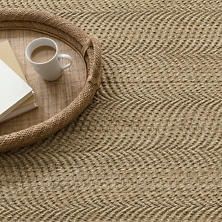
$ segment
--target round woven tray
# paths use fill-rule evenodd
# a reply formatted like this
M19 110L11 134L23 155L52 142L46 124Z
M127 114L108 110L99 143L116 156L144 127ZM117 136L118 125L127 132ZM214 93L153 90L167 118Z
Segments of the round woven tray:
M77 50L83 57L86 63L87 75L86 83L78 96L68 106L58 113L45 121L38 124L22 130L5 135L0 136L0 152L7 151L14 148L17 148L32 144L45 138L61 129L73 120L79 116L79 115L87 106L91 102L96 91L99 88L101 76L101 56L100 45L96 39L88 35L72 23L65 20L59 17L57 17L45 12L13 9L4 10L0 10L0 30L30 30L48 34L64 42Z

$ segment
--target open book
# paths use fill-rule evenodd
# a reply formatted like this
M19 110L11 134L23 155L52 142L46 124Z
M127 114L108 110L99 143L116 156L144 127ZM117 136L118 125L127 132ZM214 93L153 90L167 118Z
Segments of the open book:
M14 117L20 115L37 107L34 94L30 86L28 85L24 74L8 41L0 42L0 57L1 61L0 72L0 79L2 76L2 80L0 82L0 123ZM22 90L27 90L23 92L25 92L25 96L18 93L22 92L18 90L18 83L22 85ZM8 73L7 78L4 74L4 82L3 80L3 73ZM10 82L11 81L8 87L6 83L10 78ZM10 95L7 93L11 93L11 97L5 95ZM17 86L12 88L13 84Z

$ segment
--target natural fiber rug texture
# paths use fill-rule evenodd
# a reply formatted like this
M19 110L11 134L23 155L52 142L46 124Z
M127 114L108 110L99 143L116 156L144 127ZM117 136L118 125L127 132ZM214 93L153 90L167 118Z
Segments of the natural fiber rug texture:
M34 10L46 10L73 22L90 34L94 35L101 41L103 53L103 71L102 84L93 102L76 121L63 130L43 142L14 152L0 155L0 221L148 221L222 221L222 9L222 1L176 0L38 0L1 0L0 7L32 8Z

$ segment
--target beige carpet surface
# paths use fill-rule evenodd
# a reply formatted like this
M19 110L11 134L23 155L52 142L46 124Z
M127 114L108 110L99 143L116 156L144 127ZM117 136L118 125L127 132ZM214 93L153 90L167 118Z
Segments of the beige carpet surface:
M14 153L0 155L0 221L148 221L187 221L222 221L222 2L215 0L204 1L194 0L79 0L1 0L0 7L16 7L46 10L71 21L89 33L97 36L102 45L104 70L101 88L98 92L93 102L80 117L66 128L45 141Z

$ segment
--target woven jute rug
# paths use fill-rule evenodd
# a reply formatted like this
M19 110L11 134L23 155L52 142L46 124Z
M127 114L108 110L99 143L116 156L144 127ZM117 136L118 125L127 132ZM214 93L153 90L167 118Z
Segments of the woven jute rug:
M222 2L215 0L208 1L190 0L126 0L122 1L110 0L43 0L39 1L23 0L2 0L0 7L13 7L47 11L71 21L88 33L97 37L102 44L103 71L102 84L92 103L77 120L47 140L15 152L0 155L0 221L179 221L222 221L222 10Z

